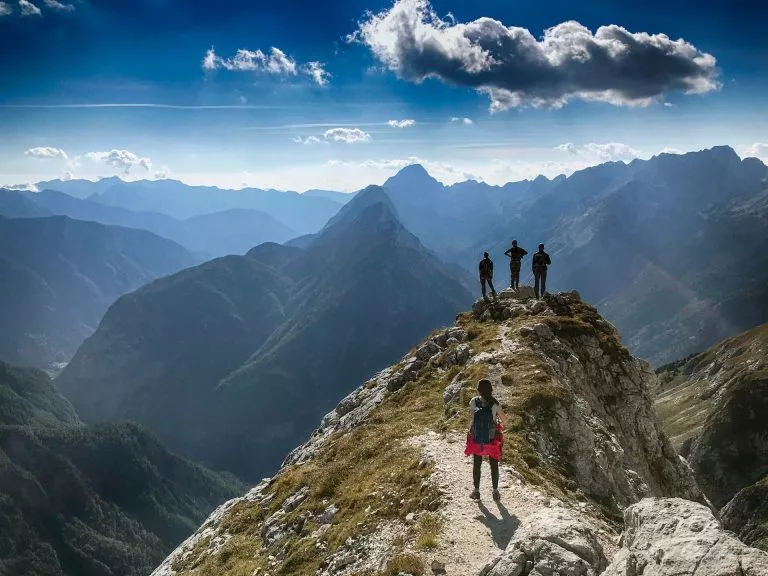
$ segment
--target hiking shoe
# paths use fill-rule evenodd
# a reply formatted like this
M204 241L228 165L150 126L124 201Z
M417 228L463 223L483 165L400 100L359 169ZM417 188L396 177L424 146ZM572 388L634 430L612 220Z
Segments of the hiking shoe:
M470 498L474 500L479 500L480 498L480 493L478 489L474 489L470 494Z
M501 497L500 493L498 489L494 489L492 493L493 499L493 500L498 501L500 501Z

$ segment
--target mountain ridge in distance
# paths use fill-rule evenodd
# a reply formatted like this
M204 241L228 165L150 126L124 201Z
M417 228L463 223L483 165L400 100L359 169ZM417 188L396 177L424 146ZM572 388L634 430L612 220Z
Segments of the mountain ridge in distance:
M196 263L196 259L179 245L148 232L55 216L44 218L9 219L0 217L0 269L3 280L0 286L0 359L17 364L49 369L57 363L66 362L86 337L96 328L109 305L119 296L153 279Z
M448 322L472 297L399 221L386 201L367 203L366 194L358 194L346 207L349 218L338 219L304 249L268 244L252 249L246 256L221 258L163 279L118 300L107 313L97 333L87 340L56 382L87 422L129 417L151 427L172 449L253 480L280 463L286 452L333 403L335 398L349 391L357 379L366 377L392 360L436 326ZM368 191L384 200L380 187ZM259 434L253 434L253 422L261 422ZM288 404L289 411L273 409Z

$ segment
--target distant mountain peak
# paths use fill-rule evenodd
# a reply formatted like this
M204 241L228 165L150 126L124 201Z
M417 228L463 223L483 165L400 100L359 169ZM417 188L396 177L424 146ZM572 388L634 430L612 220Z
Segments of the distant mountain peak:
M388 179L384 184L385 189L391 183L402 185L406 183L411 184L423 184L427 183L431 185L436 184L442 186L442 184L429 174L427 170L420 164L411 164L401 169L393 176Z
M380 186L374 185L370 185L357 193L353 199L339 210L337 214L329 220L323 230L327 230L343 222L349 222L356 219L371 206L380 205L380 210L379 217L384 219L384 214L388 214L393 221L401 222L396 209L385 189Z

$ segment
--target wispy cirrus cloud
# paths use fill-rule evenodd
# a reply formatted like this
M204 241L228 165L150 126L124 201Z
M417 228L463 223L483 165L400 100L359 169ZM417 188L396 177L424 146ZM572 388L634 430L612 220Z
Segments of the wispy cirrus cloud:
M704 93L720 88L716 59L683 39L673 40L666 35L630 31L618 25L601 26L594 32L575 21L567 21L546 30L540 40L525 28L506 25L497 20L485 17L466 23L457 22L453 17L441 19L427 0L397 0L391 7L376 14L370 14L348 38L348 42L358 42L368 47L381 64L404 80L415 83L434 78L456 85L472 88L489 96L491 112L528 105L560 107L575 99L597 101L626 106L642 106L659 101L669 92Z
M59 159L68 160L69 158L65 151L61 149L53 147L36 147L25 150L24 154L33 158L48 160L46 159Z
M473 120L467 117L452 117L451 120L452 123L460 123L466 125L471 125L473 124Z
M19 4L21 11L22 16L41 16L41 11L36 5L31 2L27 0L19 0Z
M250 72L268 74L279 76L295 76L301 73L310 77L314 83L320 86L327 86L332 75L325 70L325 64L317 61L311 61L301 65L279 48L273 46L267 54L261 50L238 49L235 55L229 58L223 58L217 55L214 48L210 48L206 53L202 61L202 69L209 72L221 69L237 72Z
M10 5L9 5L5 2L0 1L0 17L11 15L13 11Z
M412 127L416 125L416 121L412 119L406 119L402 120L390 120L386 123L391 127L396 128L407 128Z
M297 143L306 145L319 144L328 144L328 142L319 138L315 136L310 136L303 138L300 136L295 136L292 140Z

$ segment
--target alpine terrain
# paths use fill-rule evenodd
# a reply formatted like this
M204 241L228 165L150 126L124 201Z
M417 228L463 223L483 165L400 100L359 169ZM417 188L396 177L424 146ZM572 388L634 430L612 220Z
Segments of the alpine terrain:
M406 167L384 184L405 226L445 260L473 268L486 250L496 262L501 280L508 278L507 258L502 255L515 238L531 254L542 241L554 260L548 284L553 290L577 287L621 332L632 352L659 365L701 350L722 339L768 321L767 267L768 168L758 158L741 159L731 147L723 146L685 154L662 153L648 160L608 162L549 180L544 177L498 186L472 181L445 186L417 165ZM524 260L521 280L531 279L530 255Z
M159 277L173 273L196 262L195 258L179 245L147 232L80 221L64 217L32 218L4 218L0 217L0 360L52 370L69 360L79 346L97 327L105 311L118 297Z
M444 265L401 225L384 190L371 186L357 195L304 249L265 243L242 256L226 256L156 281L119 299L107 312L98 330L83 345L55 382L87 423L129 418L147 426L175 450L218 469L226 469L248 479L257 479L280 464L286 453L311 431L316 421L359 382L396 359L434 327L451 321L472 299L455 275L455 268Z
M241 484L233 478L217 474L172 454L148 431L129 423L111 423L89 427L80 422L71 404L55 390L49 378L41 371L13 367L0 361L0 576L144 576L219 504L242 490Z
M737 533L746 543L768 550L768 324L754 329L719 343L702 353L661 368L656 404L665 428L680 451L688 460L702 490L719 510L725 527Z
M192 575L420 575L429 574L504 576L567 574L581 576L695 575L768 575L768 553L746 545L724 529L708 505L688 465L677 454L656 417L650 392L658 383L650 364L635 358L621 345L618 332L575 292L548 295L542 300L532 300L530 286L515 292L504 290L496 301L479 301L450 328L436 330L395 364L376 374L340 401L304 443L291 452L276 475L264 479L243 496L227 502L155 570L153 576ZM470 500L471 464L462 454L469 421L466 405L480 377L492 379L495 395L510 418L505 430L499 502L492 501L487 477L483 479L480 502Z

